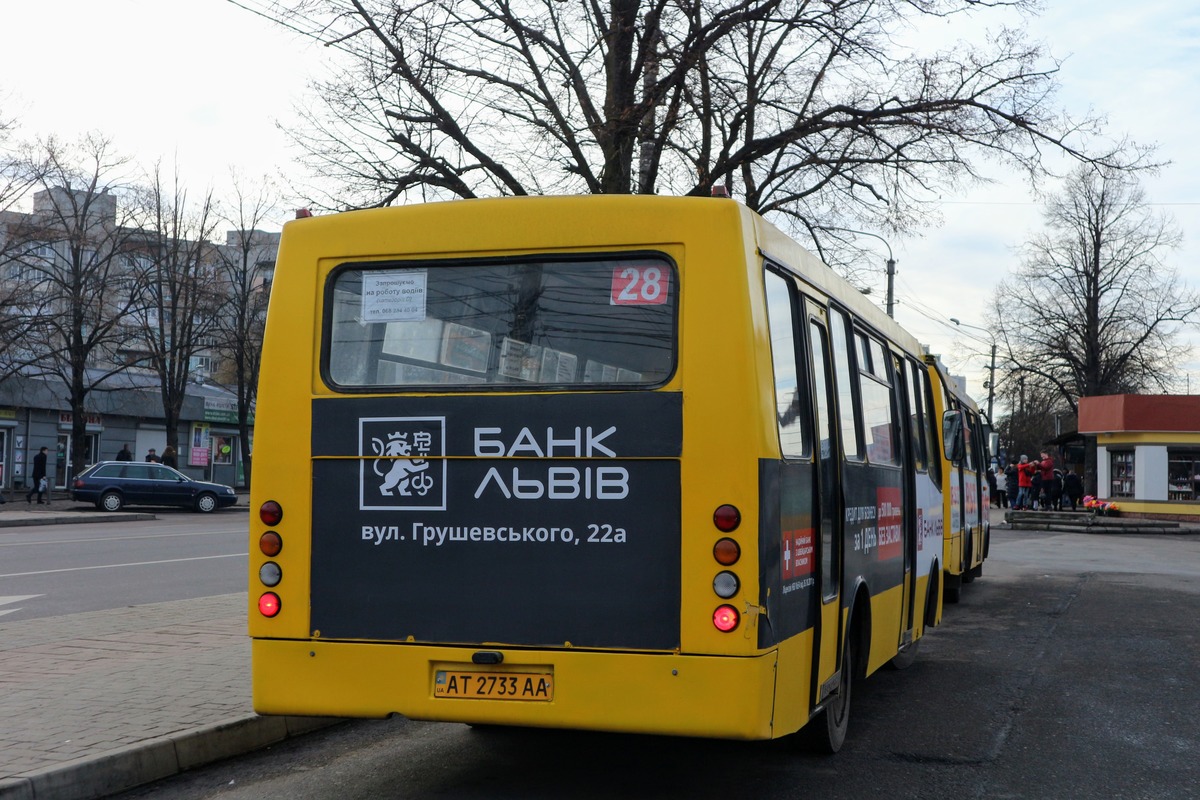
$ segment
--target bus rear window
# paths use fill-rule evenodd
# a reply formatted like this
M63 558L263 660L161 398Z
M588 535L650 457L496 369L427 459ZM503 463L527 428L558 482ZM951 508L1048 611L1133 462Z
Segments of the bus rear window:
M324 346L324 374L332 386L349 389L397 387L478 388L482 386L576 388L648 386L664 383L674 371L677 275L666 257L638 256L583 260L469 261L351 265L336 269L327 285Z

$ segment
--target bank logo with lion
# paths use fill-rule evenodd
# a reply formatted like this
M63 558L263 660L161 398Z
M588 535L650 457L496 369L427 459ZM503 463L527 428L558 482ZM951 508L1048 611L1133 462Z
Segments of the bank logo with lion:
M445 510L446 461L438 457L444 454L444 418L397 418L360 419L360 508L382 510Z

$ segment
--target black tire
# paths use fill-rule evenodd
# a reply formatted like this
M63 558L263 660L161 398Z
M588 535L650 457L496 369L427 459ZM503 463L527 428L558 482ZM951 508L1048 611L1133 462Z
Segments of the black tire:
M210 513L216 510L218 506L217 499L215 495L206 492L199 495L195 501L195 510L201 513Z
M961 596L961 576L945 575L944 598L945 602L953 604L959 603Z
M118 511L124 506L123 496L118 491L108 491L101 496L98 507L105 511L114 512Z
M836 693L803 730L807 732L806 745L815 752L832 755L838 752L844 743L848 729L854 673L854 649L852 645L853 631L848 634L843 647L843 659L840 684Z

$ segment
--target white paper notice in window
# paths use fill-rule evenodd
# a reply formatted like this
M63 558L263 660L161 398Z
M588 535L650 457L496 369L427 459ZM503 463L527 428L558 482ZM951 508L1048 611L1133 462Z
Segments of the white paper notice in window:
M421 320L426 318L426 289L427 273L423 270L389 270L363 272L362 309L362 323L391 322Z

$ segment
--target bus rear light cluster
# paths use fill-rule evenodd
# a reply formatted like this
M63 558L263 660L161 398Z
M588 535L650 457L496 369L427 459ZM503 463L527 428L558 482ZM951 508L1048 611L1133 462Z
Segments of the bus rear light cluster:
M739 562L741 553L740 546L736 540L728 536L722 536L713 546L713 557L718 564L729 568ZM732 571L727 569L719 572L713 579L713 591L720 599L729 600L740 592L740 578ZM723 504L714 511L713 520L715 527L723 533L730 533L740 527L741 517L739 509L731 504ZM736 629L740 622L740 614L732 605L722 604L713 612L713 625L721 632L730 632Z
M261 535L259 541L259 550L269 558L274 558L282 551L283 543L281 535L276 530L268 530ZM282 581L282 568L274 561L267 561L259 569L259 580L265 587L274 588ZM276 617L281 609L281 600L278 594L269 591L262 594L258 600L258 608L261 615L268 618ZM278 502L270 500L263 503L259 512L260 520L265 524L272 527L277 525L283 520L283 509Z

